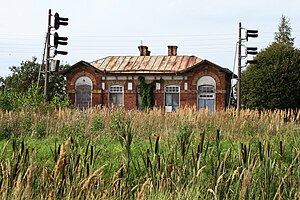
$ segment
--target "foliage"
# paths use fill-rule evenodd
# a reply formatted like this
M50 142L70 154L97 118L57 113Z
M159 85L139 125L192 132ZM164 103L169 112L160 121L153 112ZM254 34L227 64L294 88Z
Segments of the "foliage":
M279 27L279 32L276 33L275 42L257 54L256 58L257 64L253 64L247 67L247 68L242 74L242 88L241 86L242 94L242 104L247 108L270 109L293 109L297 113L300 106L300 54L300 50L292 46L293 39L290 36L290 30L291 30L285 17L283 15L282 21Z
M37 58L33 57L32 60L24 61L21 62L20 66L11 66L10 69L12 73L5 78L1 77L0 82L1 89L5 89L10 92L16 93L20 93L25 94L28 90L33 84L37 85L39 73L39 70L41 66L37 61ZM65 94L65 81L63 76L59 74L51 74L49 80L49 99L52 99L55 95L64 96ZM44 77L41 77L39 84L40 92L43 92L44 82ZM65 66L60 66L61 70L69 66L67 65L63 65Z
M162 83L163 80L156 80L146 84L145 77L141 76L138 77L139 83L140 94L141 96L143 109L146 109L153 108L154 104L154 93L153 91L155 83Z
M14 66L10 67L12 74L6 77L7 78L0 77L0 89L1 87L0 96L0 109L7 110L20 110L26 107L31 107L35 108L43 104L45 99L43 95L43 76L39 83L39 86L37 85L39 73L40 65L35 57L33 57L32 60L23 62L18 67ZM51 74L49 81L49 107L56 107L54 108L70 106L69 101L65 91L65 81L63 76L58 74ZM67 67L67 65L61 66L61 69Z
M44 95L39 92L39 90L35 84L32 84L25 93L20 93L13 91L8 91L5 89L1 91L0 92L0 109L4 110L5 111L19 111L23 109L36 109L40 107L56 108L60 108L69 107L70 105L69 99L67 96L61 97L58 94L52 97L52 98L48 104L45 104L45 100Z
M276 43L283 43L288 44L292 46L293 46L294 40L295 39L291 37L291 33L292 29L290 25L289 19L283 15L282 14L280 23L278 27L278 32L275 32L275 36L274 39Z
M300 106L300 51L289 45L282 43L274 43L262 51L256 56L257 64L249 66L242 74L242 101L245 106L249 108L284 109L298 109Z

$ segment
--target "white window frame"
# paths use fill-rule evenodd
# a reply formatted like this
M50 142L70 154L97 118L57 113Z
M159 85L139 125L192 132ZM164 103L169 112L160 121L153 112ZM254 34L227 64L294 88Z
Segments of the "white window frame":
M124 86L120 85L111 85L110 87L109 85L108 97L109 107L113 106L112 105L110 101L111 94L122 94L122 104L120 105L116 105L119 106L124 106Z
M180 106L180 86L178 85L167 85L166 87L165 85L164 96L164 101L165 111L167 112L171 112L176 111ZM169 94L178 94L178 108L177 106L176 110L173 110L173 105L171 106L167 106L166 103L166 95Z
M213 110L210 111L214 112L216 109L216 81L210 76L204 76L200 78L197 83L197 109L203 109L201 108L200 107L199 102L201 99L206 100L214 100ZM207 89L209 88L213 88L209 91L200 91L200 88L203 87Z

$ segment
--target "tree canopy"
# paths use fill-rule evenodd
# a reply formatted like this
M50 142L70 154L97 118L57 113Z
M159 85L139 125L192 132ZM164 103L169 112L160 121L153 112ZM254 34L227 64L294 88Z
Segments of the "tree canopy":
M45 98L43 94L44 88L44 78L42 75L38 85L39 72L41 65L36 61L38 60L33 56L32 60L24 61L19 66L15 66L9 67L12 73L8 76L4 78L0 76L0 109L7 110L19 110L25 107L38 107L40 104L45 103ZM51 74L49 78L49 85L48 98L50 107L68 106L69 102L66 96L65 87L65 80L63 76L59 74ZM68 65L60 66L62 69L68 67Z
M1 77L0 81L1 83L0 85L2 89L12 92L25 94L32 85L33 84L37 85L39 73L39 70L41 66L42 65L37 62L37 58L33 57L32 60L22 61L20 65L21 66L13 66L9 67L12 73L8 76L5 78ZM49 79L49 94L50 100L54 95L58 94L63 96L65 93L65 81L63 76L58 74L54 74L56 75L51 75ZM44 80L42 76L41 79L39 83L39 87L41 92L43 91L44 84ZM61 66L61 68L67 68L67 64L66 66Z
M289 19L288 19L283 15L282 14L280 23L278 27L278 32L275 32L275 36L274 39L276 43L283 43L291 45L293 45L294 41L294 37L293 39L291 36L292 29L290 24Z
M247 67L247 68L242 74L242 88L241 86L242 94L242 104L248 108L271 109L289 109L298 110L300 106L300 50L294 47L293 46L293 38L291 38L291 28L288 24L288 20L284 17L282 17L279 27L279 31L275 35L274 42L266 48L259 52L255 58L257 60L257 64L253 64Z

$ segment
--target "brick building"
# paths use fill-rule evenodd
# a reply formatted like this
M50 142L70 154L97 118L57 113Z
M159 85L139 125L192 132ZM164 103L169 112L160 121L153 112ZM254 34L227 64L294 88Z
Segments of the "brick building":
M203 108L207 108L212 111L225 109L228 103L231 86L231 81L233 74L230 70L219 66L207 60L204 60L194 56L185 56L177 55L177 46L168 46L168 55L162 56L150 56L150 52L146 46L139 46L140 56L109 56L89 63L84 61L80 61L62 72L67 78L67 83L66 88L71 100L77 108L86 108L92 106L100 105L109 107L114 106L122 106L126 109L138 109L142 107L138 77L144 77L146 82L155 84L153 90L154 106L162 108L167 112L174 111L180 107L191 106L195 106L199 109Z

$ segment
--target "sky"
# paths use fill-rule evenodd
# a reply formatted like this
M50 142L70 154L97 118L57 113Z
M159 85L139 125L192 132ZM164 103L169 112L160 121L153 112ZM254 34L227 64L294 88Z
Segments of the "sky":
M290 21L292 29L292 37L295 37L295 46L300 48L300 0L253 0L249 1L231 0L96 0L7 0L0 0L0 76L5 77L11 73L9 66L20 66L21 62L37 58L39 63L42 62L48 19L48 12L50 8L53 16L57 11L61 17L69 17L69 26L62 26L57 30L53 29L51 33L57 32L61 37L68 37L68 46L59 45L58 50L67 51L69 55L60 55L53 58L61 60L61 64L68 64L72 65L82 60L89 62L108 56L139 55L138 46L142 44L148 47L152 55L167 55L167 45L178 45L178 55L193 55L232 70L237 71L234 67L236 45L238 38L238 23L242 22L242 27L249 30L255 29L259 31L259 38L252 38L243 45L250 47L256 47L260 50L267 47L274 39L274 34L278 29L281 16L285 15Z

